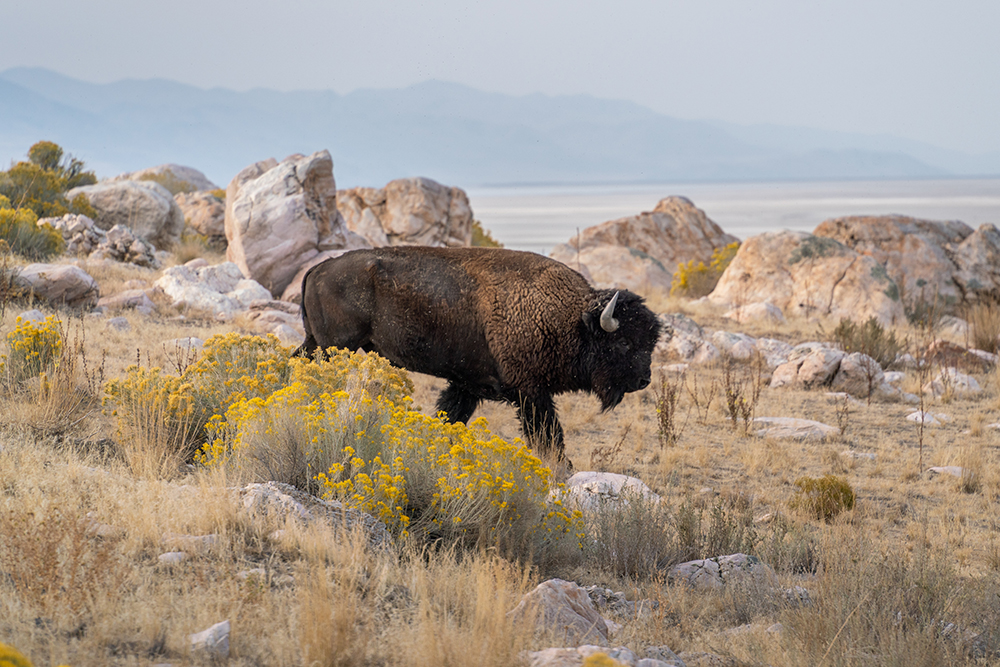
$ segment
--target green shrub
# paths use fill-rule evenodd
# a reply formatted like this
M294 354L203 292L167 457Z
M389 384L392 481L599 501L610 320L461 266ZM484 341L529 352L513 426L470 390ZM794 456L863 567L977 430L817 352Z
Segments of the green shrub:
M70 156L63 157L63 149L53 142L42 141L33 145L28 152L28 161L19 162L5 172L0 172L0 194L6 197L16 210L29 209L39 218L61 216L69 212L83 214L93 218L97 214L84 196L79 195L68 203L63 193L74 187L96 183L96 177L92 171L85 171L83 162Z
M493 238L489 230L484 229L481 222L477 220L473 220L472 225L472 247L485 247L504 248L503 244Z
M670 294L674 296L681 296L689 298L699 298L712 292L725 270L737 253L740 243L735 242L724 247L715 249L712 255L709 266L700 261L696 264L694 259L679 265L677 270L674 274Z
M847 481L833 475L827 475L820 478L803 477L794 482L797 487L796 496L792 501L792 508L803 510L818 519L828 521L832 519L843 511L853 509L855 502L855 493Z
M66 247L61 233L47 225L39 226L37 222L38 218L35 212L29 208L13 209L7 197L0 195L0 240L5 241L10 251L31 261L41 261L61 253Z
M8 385L15 385L27 379L39 376L44 373L51 375L59 359L63 344L62 323L50 315L40 324L16 318L16 328L7 335L8 353L0 358L0 370Z
M833 340L847 353L859 352L873 358L884 368L894 363L899 354L903 351L904 345L898 340L893 332L886 332L876 317L870 317L865 323L859 324L848 318L842 318L833 333Z

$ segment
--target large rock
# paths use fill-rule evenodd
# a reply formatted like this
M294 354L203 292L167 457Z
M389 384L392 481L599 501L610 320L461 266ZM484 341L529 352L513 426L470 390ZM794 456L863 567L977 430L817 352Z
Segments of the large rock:
M984 294L997 295L1000 291L1000 233L993 224L984 224L977 231L959 221L929 221L898 215L884 216L854 216L826 220L813 231L816 235L835 239L861 253L872 257L884 266L890 278L897 284L908 307L916 305L921 299L929 303L942 298L945 305L959 303Z
M391 181L383 189L357 188L339 191L337 195L337 206L349 229L364 237L374 247L391 245L419 245L443 247L465 247L471 244L473 215L466 193L461 188L445 186L427 178L408 178Z
M745 241L709 297L710 301L730 307L756 302L767 301L780 308L784 313L802 316L828 316L835 319L846 318L862 321L875 316L884 327L904 322L905 316L896 285L887 275L884 266L870 256L861 255L836 240L803 232L783 231L761 234Z
M525 595L516 607L508 613L515 619L522 618L525 614L534 613L538 629L556 636L563 640L564 646L577 646L590 643L608 646L608 629L605 621L593 604L585 589L573 582L557 579L550 579L540 584L532 591Z
M161 248L169 248L179 240L184 226L184 216L172 195L167 189L155 182L126 180L104 182L72 189L65 194L68 200L82 193L97 212L95 222L100 229L109 230L117 225L122 225L132 230L135 234Z
M217 185L212 182L199 170L189 167L173 164L164 164L133 172L121 174L108 180L113 181L152 181L160 183L172 193L201 191L218 189Z
M188 192L177 193L174 198L183 213L186 224L198 233L211 239L225 239L225 204L209 191Z
M773 588L778 583L774 570L754 556L739 553L682 563L671 568L669 575L670 580L684 583L698 590L716 590L736 584L762 588Z
M626 504L632 499L641 499L650 503L660 502L660 496L655 493L643 482L637 478L620 474L607 472L582 471L576 473L565 482L565 495L562 499L565 506L572 509L579 509L586 512L593 512L605 508L611 508Z
M250 484L235 491L242 509L253 517L267 517L280 524L290 520L303 526L315 524L328 526L339 531L349 531L359 530L371 547L382 549L392 544L392 537L384 524L369 514L358 510L345 507L337 500L323 500L287 484L270 481L262 484Z
M689 200L683 197L672 196L661 200L651 212L610 221L588 228L567 243L556 246L550 256L589 276L596 287L669 290L673 274L680 264L693 260L709 264L714 251L739 240L726 233Z
M226 197L225 232L228 243L227 258L238 265L243 274L263 285L275 296L280 296L289 285L301 266L325 250L371 247L364 239L348 229L336 207L336 187L333 174L333 163L329 152L325 150L308 156L292 155L279 163L272 159L253 164L239 172L229 184Z
M100 295L96 281L82 269L74 265L62 264L58 265L35 263L21 268L16 275L15 282L18 286L33 293L35 297L40 298L52 305L65 305L70 307L91 308L96 304Z
M844 356L840 361L839 367L831 384L831 389L835 392L845 392L856 397L866 397L870 394L877 394L885 382L884 371L876 360L865 354L855 352Z
M271 295L265 288L255 281L244 278L239 268L232 261L219 264L194 268L184 265L167 268L154 284L173 300L174 305L192 309L214 316L230 317L235 314L249 309L251 303L260 300L269 300Z

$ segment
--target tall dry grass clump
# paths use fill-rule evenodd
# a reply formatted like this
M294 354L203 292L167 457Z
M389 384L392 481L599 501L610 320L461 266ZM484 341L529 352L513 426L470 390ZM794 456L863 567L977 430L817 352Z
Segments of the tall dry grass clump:
M969 343L971 347L992 353L996 353L1000 344L1000 304L992 300L977 302L966 308L964 314L969 326Z

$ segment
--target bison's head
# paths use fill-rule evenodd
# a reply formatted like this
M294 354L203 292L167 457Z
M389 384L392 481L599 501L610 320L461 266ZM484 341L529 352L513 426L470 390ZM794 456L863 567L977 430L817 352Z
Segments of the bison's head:
M619 404L626 393L643 389L651 382L651 356L660 334L660 322L645 305L642 298L628 291L601 290L597 292L587 311L583 314L582 323L584 341L582 363L589 372L591 389L601 401L604 411L613 408Z

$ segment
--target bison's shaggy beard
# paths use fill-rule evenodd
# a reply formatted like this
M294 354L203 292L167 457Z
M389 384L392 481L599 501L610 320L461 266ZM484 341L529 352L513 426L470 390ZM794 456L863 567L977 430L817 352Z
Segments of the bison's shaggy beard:
M602 412L606 412L613 409L619 405L623 399L626 392L617 386L611 385L595 386L594 393L601 402Z

